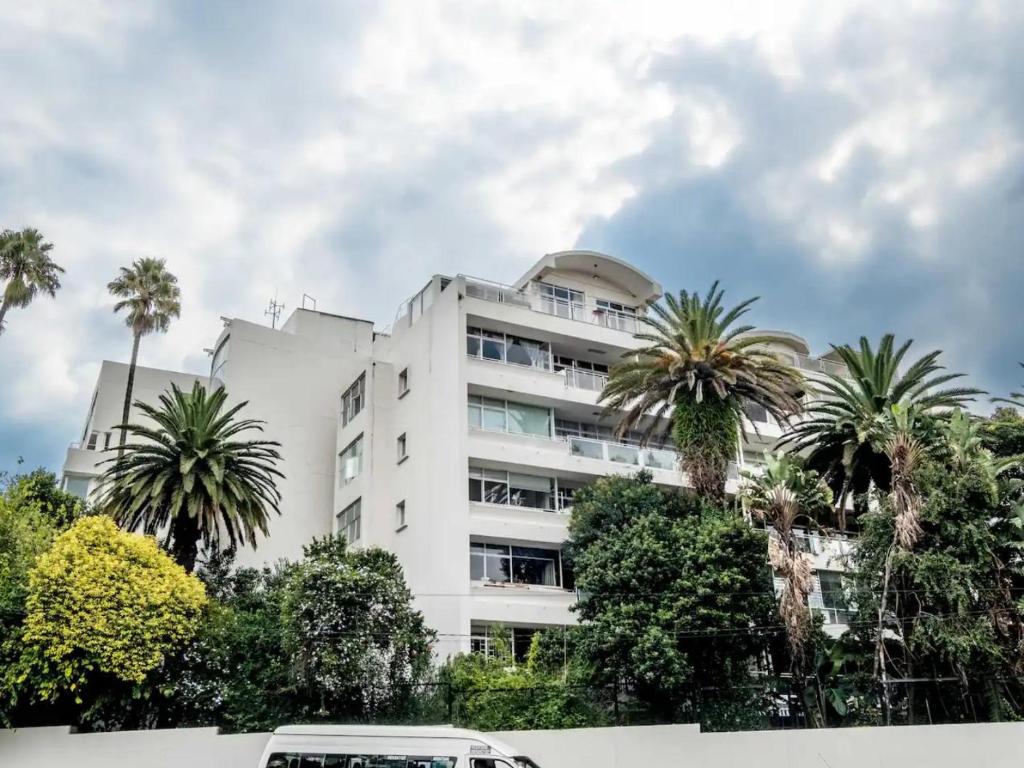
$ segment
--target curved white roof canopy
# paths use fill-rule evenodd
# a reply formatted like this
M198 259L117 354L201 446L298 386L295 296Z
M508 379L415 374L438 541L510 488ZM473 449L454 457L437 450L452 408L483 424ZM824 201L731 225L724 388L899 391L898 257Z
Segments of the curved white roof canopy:
M524 275L514 284L516 288L525 288L531 280L543 279L545 275L553 271L583 273L605 281L636 297L638 304L654 303L662 294L662 289L659 283L631 265L614 257L594 251L584 250L570 250L547 254L541 259Z

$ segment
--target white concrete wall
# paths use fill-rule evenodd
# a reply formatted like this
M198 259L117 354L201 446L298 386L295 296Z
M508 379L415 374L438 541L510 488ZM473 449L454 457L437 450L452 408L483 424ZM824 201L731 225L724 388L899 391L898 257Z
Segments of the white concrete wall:
M233 318L216 345L230 334L230 348L222 379L231 403L250 402L241 415L266 421L264 438L280 441L283 460L278 467L286 477L277 484L282 495L281 516L271 516L269 536L260 540L256 551L240 548L237 560L240 565L259 565L283 558L294 559L301 557L302 547L314 537L331 534L334 524L334 500L337 438L341 393L354 379L371 350L373 331L370 322L304 310L296 310L279 330Z
M682 725L498 733L494 734L545 768L786 768L960 768L1016 768L1024 762L1024 723L926 726L728 733L700 733L696 726ZM70 734L67 728L41 728L0 731L0 765L4 768L111 768L143 766L153 768L256 768L269 734L217 735L215 728L90 734Z
M120 434L113 428L121 422L129 365L124 363L103 360L82 431L68 449L63 470L66 479L77 477L90 479L89 492L95 488L95 479L106 467L99 464L113 455L103 451L109 434L109 447L117 447ZM140 422L140 413L134 406L135 400L156 405L160 395L169 390L172 383L187 391L197 381L205 385L208 379L206 375L194 374L137 366L133 384L132 407L129 413L129 421ZM92 432L98 433L95 449L88 449L89 437Z

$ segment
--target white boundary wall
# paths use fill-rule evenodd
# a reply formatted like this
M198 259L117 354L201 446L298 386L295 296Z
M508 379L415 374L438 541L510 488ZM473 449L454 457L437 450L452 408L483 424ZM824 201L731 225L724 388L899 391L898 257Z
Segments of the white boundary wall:
M752 732L709 734L689 725L584 729L561 731L508 732L496 734L547 768L770 768L965 768L1018 768L1024 764L1024 724L995 724ZM147 768L255 768L268 734L219 735L214 728L87 734L71 734L68 728L37 728L0 732L0 768L110 768L143 766Z

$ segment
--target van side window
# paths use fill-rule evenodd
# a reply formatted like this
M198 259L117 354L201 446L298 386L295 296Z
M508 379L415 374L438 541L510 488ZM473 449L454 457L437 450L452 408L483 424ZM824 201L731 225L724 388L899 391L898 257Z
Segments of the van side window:
M441 756L403 755L358 755L331 753L273 753L269 757L265 768L456 768L457 757ZM491 760L492 768L513 768L500 760L496 766Z
M472 768L513 768L510 763L500 759L490 758L472 758Z

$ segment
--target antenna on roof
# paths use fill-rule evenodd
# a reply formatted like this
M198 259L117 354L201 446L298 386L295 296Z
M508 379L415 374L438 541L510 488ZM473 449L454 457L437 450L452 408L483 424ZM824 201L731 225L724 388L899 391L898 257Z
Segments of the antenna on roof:
M276 294L275 292L275 297L270 300L268 307L264 314L271 318L272 325L272 329L276 329L276 322L278 321L281 311L285 307L284 303L278 303Z

